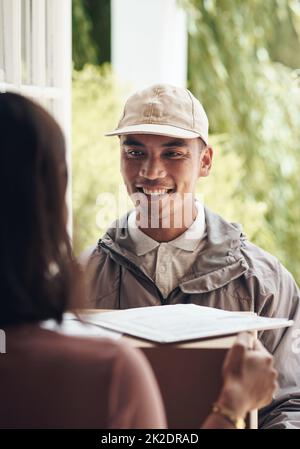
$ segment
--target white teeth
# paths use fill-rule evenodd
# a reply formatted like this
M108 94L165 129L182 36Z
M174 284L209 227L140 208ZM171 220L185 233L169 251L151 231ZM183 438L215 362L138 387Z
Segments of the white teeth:
M143 188L143 190L144 194L157 196L159 195L163 195L167 193L169 191L166 189L150 190L149 190L145 188Z

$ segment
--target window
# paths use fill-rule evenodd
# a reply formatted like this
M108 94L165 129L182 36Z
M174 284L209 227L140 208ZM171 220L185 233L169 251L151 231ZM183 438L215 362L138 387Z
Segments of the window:
M42 104L56 119L64 130L67 146L67 157L69 169L71 168L70 145L71 69L71 0L0 0L0 91L14 91L30 97ZM69 211L71 212L71 191L69 185L68 194ZM71 229L71 222L68 227Z

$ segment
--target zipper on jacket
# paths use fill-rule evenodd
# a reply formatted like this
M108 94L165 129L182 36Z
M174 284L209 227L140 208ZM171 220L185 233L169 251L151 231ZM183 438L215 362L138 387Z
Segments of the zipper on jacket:
M124 256L120 255L119 253L112 249L108 246L100 239L98 243L98 248L101 247L111 253L125 262L124 266L126 266L130 269L136 274L140 277L148 282L155 287L156 290L158 294L161 304L162 305L166 305L168 301L170 294L165 299L162 295L159 289L155 283L153 282L151 278L145 275L139 267L129 260ZM118 263L115 259L113 260Z

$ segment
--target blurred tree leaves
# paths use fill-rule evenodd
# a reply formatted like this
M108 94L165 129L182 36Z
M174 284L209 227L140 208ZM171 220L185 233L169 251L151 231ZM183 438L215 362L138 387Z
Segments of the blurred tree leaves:
M97 196L107 192L115 195L121 182L119 163L119 150L118 139L105 137L105 133L114 128L119 118L121 107L119 97L120 93L113 81L109 67L105 65L99 68L91 65L86 65L82 71L73 71L72 134L72 152L73 164L72 177L73 199L73 244L75 253L79 254L88 246L95 244L104 230L104 226L99 228L96 224L96 219L99 208L97 204ZM109 214L112 206L106 205L106 226L116 217Z
M299 202L300 136L300 91L292 68L286 66L282 63L292 61L295 68L297 60L300 64L299 22L300 18L299 2L294 0L189 0L184 2L189 18L189 86L193 92L203 103L208 113L212 133L225 133L227 137L226 147L243 162L238 174L236 167L224 166L224 170L230 171L232 177L237 177L241 180L235 193L236 197L245 202L245 213L247 201L264 205L264 218L263 227L255 233L254 242L277 255L300 281L300 238L299 233L300 215ZM247 227L246 219L242 219L243 224ZM210 205L215 209L214 199ZM223 212L221 204L219 212Z
M72 0L72 25L73 31L72 35L73 53L73 63L76 70L82 69L85 63L94 64L101 64L106 62L110 62L110 0Z

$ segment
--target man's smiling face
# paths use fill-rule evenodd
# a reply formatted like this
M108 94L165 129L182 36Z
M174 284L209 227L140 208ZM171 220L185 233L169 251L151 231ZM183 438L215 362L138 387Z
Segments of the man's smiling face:
M201 151L203 145L201 139L183 139L157 135L145 134L131 134L120 136L121 152L121 172L129 194L131 197L139 194L143 194L149 204L159 201L159 214L163 216L163 210L170 210L170 200L175 197L180 198L182 202L187 194L194 196L197 179L201 176L207 176L209 172L211 161L211 150Z

